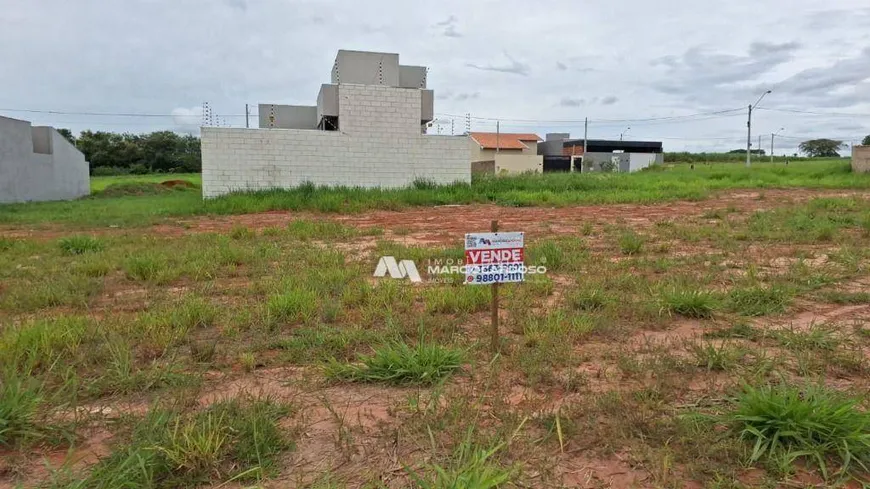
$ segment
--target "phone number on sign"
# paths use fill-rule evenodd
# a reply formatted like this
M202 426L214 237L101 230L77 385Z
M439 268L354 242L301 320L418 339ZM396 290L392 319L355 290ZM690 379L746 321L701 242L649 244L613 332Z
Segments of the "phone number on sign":
M474 284L505 283L508 282L522 282L524 279L524 274L519 272L514 273L499 273L485 274L469 275L467 278L467 283Z

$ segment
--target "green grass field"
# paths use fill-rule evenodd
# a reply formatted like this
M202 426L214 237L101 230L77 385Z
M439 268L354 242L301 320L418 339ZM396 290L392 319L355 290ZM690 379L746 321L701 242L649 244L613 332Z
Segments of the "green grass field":
M622 487L733 489L792 487L859 487L870 482L870 240L870 177L848 173L846 164L831 161L779 166L677 167L631 175L552 175L476 181L471 185L386 191L311 188L231 196L203 203L198 191L149 187L179 175L95 178L96 196L69 203L0 206L0 487L170 489L181 487L431 488ZM511 230L526 231L526 262L548 270L522 283L500 286L499 355L489 351L490 288L462 285L462 277L430 274L426 261L461 258L463 233L481 222L480 209L457 207L409 220L402 214L355 222L346 213L483 201L542 209L500 209ZM372 277L379 257L415 260L424 282ZM326 211L304 217L278 213L233 221L208 217L270 209ZM147 227L152 223L199 214L205 225ZM787 189L729 198L712 198L719 189ZM552 208L577 203L602 204L594 213ZM647 206L606 206L620 202L651 203ZM829 189L833 192L807 193L803 188Z
M186 180L198 186L201 186L201 175L192 173L180 173L176 174L162 174L140 175L107 176L99 177L91 177L91 193L97 193L103 190L109 185L133 183L158 183L169 180Z
M861 189L870 188L870 176L852 174L847 160L821 160L810 162L798 162L790 165L759 163L750 169L736 163L691 166L682 164L655 171L626 174L593 175L585 174L557 174L477 179L470 185L433 186L422 184L415 188L392 190L300 187L296 189L236 194L205 201L197 190L167 192L157 195L123 197L106 199L99 194L112 184L153 183L169 179L185 179L199 185L199 175L161 175L93 178L93 196L71 202L41 203L0 206L0 224L66 224L82 226L137 226L151 224L175 217L251 213L275 210L316 211L334 213L352 213L376 209L399 210L406 207L452 204L493 203L505 206L563 206L588 204L642 203L705 199L717 190L741 188L842 188Z

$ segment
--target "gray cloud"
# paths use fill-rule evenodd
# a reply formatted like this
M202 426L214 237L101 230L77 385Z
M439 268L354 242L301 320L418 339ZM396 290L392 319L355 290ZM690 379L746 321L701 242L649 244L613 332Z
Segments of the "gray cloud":
M462 37L462 34L457 31L455 26L453 25L449 25L451 26L446 27L443 33L444 36L447 37L457 38Z
M451 90L440 90L436 92L435 98L439 100L445 100L460 101L458 102L473 100L477 99L481 96L479 91L471 92L460 92L456 93Z
M566 96L561 99L558 105L564 107L578 107L588 105L593 105L598 104L604 106L612 105L618 102L618 97L610 95L602 98L598 97L593 97L589 99L570 97Z
M435 24L436 27L443 28L442 35L446 37L457 38L463 37L461 33L457 31L456 26L458 19L456 16L451 14L448 18Z
M828 95L842 87L852 87L861 82L870 80L870 48L865 48L857 57L838 60L829 66L806 69L784 80L777 85L777 90L796 95Z
M664 77L652 84L655 89L668 94L691 92L700 87L709 90L718 87L727 87L755 79L779 66L792 60L800 45L795 42L779 44L760 42L752 42L749 47L747 55L735 55L716 52L702 46L691 47L681 56L668 55L657 59L652 62L653 67L665 67Z
M506 64L498 65L489 64L485 65L480 65L471 63L467 63L466 66L480 70L515 74L528 77L530 69L529 65L520 62L512 57L505 51L504 56L510 61Z
M215 8L174 0L129 0L125 2L76 2L4 2L0 19L0 88L0 107L57 111L167 114L161 118L99 117L2 111L2 115L68 128L141 132L162 129L196 131L198 107L206 100L235 127L244 127L244 105L259 102L313 105L321 84L328 81L337 48L397 52L403 64L430 66L429 88L436 90L436 113L502 118L502 131L582 134L582 122L547 122L511 125L507 118L547 121L572 121L589 116L591 137L614 138L629 124L606 123L605 119L642 119L744 107L744 111L720 116L645 124L632 122L632 137L665 140L668 150L734 149L745 144L745 109L764 89L774 90L761 107L816 111L815 115L761 110L753 120L754 137L786 127L789 138L776 141L786 152L809 137L861 138L870 132L870 118L824 114L828 112L870 114L870 84L866 46L870 46L870 12L866 0L836 0L829 12L815 0L791 0L787 9L781 3L735 0L712 11L705 3L680 0L671 13L641 0L623 0L619 23L612 23L613 7L606 3L551 0L546 14L521 14L529 5L518 0L502 0L495 9L490 2L461 2L453 0L428 5L398 0L379 0L375 3L328 0L290 2L219 0ZM555 23L583 17L583 30L554 28ZM487 121L472 121L472 129L495 130ZM523 36L510 27L522 18ZM384 11L394 14L386 22Z
M474 92L470 93L461 93L456 95L453 99L457 101L462 101L471 100L479 98L480 94L479 92Z
M439 27L446 27L452 25L458 21L457 17L456 16L451 14L448 18L442 21L436 23L435 25Z

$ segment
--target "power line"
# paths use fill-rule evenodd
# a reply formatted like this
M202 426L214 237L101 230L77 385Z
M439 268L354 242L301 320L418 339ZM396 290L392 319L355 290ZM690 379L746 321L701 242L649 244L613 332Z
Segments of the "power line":
M716 111L681 115L646 118L624 119L590 119L590 122L602 123L603 122L617 122L621 123L628 122L648 122L687 119L704 116L711 116L743 111L743 108L736 108ZM553 120L531 119L519 119L471 116L471 119L485 121L513 122L543 124L581 124L585 123L585 119L577 120ZM438 115L449 117L468 117L454 114L439 113Z
M863 117L870 117L870 114L854 113L832 112L806 111L804 110L776 108L759 107L755 110L760 110L780 112L804 114L812 115L829 116Z
M111 117L151 117L155 118L170 117L193 117L200 118L202 114L165 114L143 113L120 113L98 112L80 112L64 111L44 110L26 109L0 108L0 111L11 112L17 112L60 115L75 115L88 116ZM245 114L218 114L222 117L245 117ZM254 115L253 113L248 115Z

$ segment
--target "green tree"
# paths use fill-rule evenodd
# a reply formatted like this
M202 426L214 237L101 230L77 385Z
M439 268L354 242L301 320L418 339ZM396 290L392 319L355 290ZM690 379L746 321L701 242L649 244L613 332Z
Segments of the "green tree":
M840 157L838 151L844 147L843 141L827 139L815 139L802 142L799 146L800 151L810 157Z
M69 129L63 128L56 128L57 132L60 134L71 143L71 144L76 145L76 138Z
M864 145L870 145L870 134L863 139L863 140L861 144Z
M160 131L148 134L121 134L98 131L83 131L77 141L77 145L90 163L91 171L100 168L101 174L118 173L181 172L201 172L201 155L199 138L189 135L182 136L170 131Z

